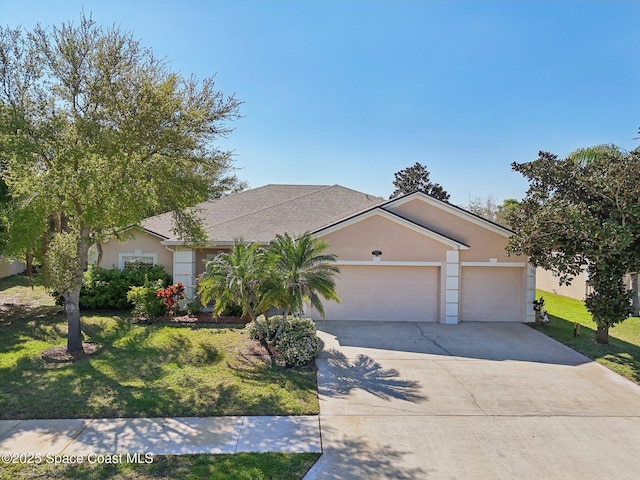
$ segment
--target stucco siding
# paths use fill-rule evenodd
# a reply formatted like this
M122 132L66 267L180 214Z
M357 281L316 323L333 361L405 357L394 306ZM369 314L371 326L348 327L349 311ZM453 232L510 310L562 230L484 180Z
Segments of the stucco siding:
M565 296L581 300L585 300L587 292L586 275L584 272L580 275L572 280L571 285L560 285L559 278L550 271L542 268L536 268L536 285L538 289L556 294Z
M381 259L385 261L442 261L446 250L450 248L442 243L390 220L379 216L372 216L359 222L319 237L330 244L328 251L337 255L339 260L346 260L367 261L372 259L372 251L377 250L382 252Z
M102 244L103 254L100 266L104 268L119 268L119 254L136 253L147 254L155 254L157 257L157 264L162 265L169 274L173 276L173 253L160 243L162 239L146 233L142 231L136 231L128 239L123 242L112 239Z
M25 272L26 267L23 263L5 258L0 258L0 278L3 278Z
M432 229L437 232L455 239L470 246L469 250L461 251L460 261L486 262L491 258L495 258L500 262L526 262L527 258L523 256L508 256L505 251L508 241L508 237L495 232L471 221L436 207L430 206L422 200L415 198L399 205L393 205L388 208L395 213L420 224Z

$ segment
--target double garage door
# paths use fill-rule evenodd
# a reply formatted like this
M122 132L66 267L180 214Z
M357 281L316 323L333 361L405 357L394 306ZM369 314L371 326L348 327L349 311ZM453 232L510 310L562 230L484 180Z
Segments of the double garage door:
M339 303L324 301L325 319L332 320L401 321L439 321L441 308L440 303L444 299L440 287L440 267L360 266L341 266L341 273L337 281L337 292L343 301ZM462 267L460 272L459 321L522 321L525 315L523 298L525 297L523 267ZM311 316L317 319L320 315L312 311Z
M377 266L366 265L364 266L340 266L341 272L337 281L337 292L342 301L338 304L334 302L324 302L325 318L331 320L433 321L438 321L439 287L439 267L415 267Z

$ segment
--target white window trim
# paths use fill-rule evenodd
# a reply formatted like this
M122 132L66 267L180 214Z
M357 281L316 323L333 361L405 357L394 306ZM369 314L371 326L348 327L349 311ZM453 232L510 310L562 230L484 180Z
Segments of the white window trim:
M119 253L118 258L119 269L122 270L124 269L124 261L126 257L152 257L153 261L153 266L157 265L157 254L153 253L131 252L127 252L125 253Z

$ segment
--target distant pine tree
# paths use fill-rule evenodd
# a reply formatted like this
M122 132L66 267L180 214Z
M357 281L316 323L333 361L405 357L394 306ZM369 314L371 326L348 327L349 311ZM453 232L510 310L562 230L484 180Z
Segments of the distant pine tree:
M390 198L394 198L417 191L420 191L440 200L448 201L450 196L441 185L431 182L429 178L429 173L425 166L421 165L419 162L414 165L395 173L395 179L393 183L395 189Z

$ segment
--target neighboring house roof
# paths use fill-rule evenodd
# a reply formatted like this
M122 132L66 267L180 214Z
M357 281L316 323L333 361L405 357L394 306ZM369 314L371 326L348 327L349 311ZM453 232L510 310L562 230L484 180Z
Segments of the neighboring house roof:
M268 243L279 234L286 232L294 235L316 230L386 202L384 199L336 185L267 185L262 187L237 193L197 205L196 209L200 210L205 230L212 244L229 242L241 238L246 241ZM143 220L141 226L146 230L163 237L169 241L180 241L173 232L171 212Z

